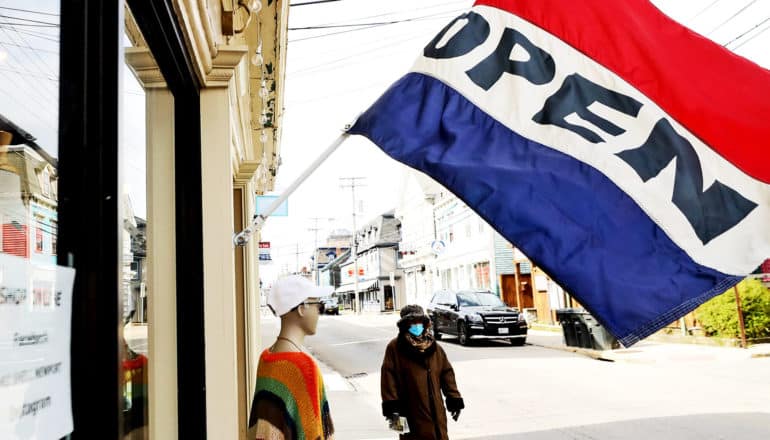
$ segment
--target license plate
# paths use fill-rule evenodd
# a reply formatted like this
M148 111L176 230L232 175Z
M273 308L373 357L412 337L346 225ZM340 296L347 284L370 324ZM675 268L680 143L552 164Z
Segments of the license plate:
M508 334L509 332L509 328L498 328L498 334Z

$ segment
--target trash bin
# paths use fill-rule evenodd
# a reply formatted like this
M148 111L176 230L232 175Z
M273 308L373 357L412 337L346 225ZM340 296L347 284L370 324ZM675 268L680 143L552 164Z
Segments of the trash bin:
M576 328L575 309L565 308L567 309L556 309L556 319L561 324L566 345L572 347L578 346L578 338Z
M592 348L596 350L607 350L619 348L619 344L616 338L607 331L591 314L583 310L578 313L579 317L584 324L587 330L587 339L584 346L586 348Z
M593 345L591 333L589 326L589 323L593 318L586 312L578 310L573 313L573 317L575 324L576 337L577 341L576 347L592 349Z
M566 308L566 309L556 309L556 317L562 326L566 346L601 350L606 350L619 348L619 343L591 314L583 309Z

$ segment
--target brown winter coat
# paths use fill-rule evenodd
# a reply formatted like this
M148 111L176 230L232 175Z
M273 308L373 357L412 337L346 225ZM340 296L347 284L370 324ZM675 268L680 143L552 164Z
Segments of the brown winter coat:
M436 343L421 353L408 343L402 334L388 343L381 370L381 390L383 415L387 417L396 412L407 418L410 430L409 434L401 436L401 440L448 440L447 427L447 411L463 410L464 404L456 384L454 372L443 349ZM446 410L442 399L442 391L446 399Z

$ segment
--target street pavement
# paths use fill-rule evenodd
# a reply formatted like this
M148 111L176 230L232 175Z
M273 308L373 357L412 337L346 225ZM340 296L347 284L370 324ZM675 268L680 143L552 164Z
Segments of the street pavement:
M630 349L604 353L572 352L564 347L560 333L531 330L526 347L514 347L504 342L487 341L465 348L448 337L441 343L453 365L467 407L457 422L448 422L451 439L516 439L555 440L571 439L648 440L769 439L770 432L770 357L752 357L748 350L667 344L640 343ZM338 439L347 440L396 439L385 428L385 422L380 413L379 370L386 343L396 335L396 315L322 316L317 335L308 338L305 343L321 364ZM279 320L269 317L262 322L263 342L270 345L278 331Z

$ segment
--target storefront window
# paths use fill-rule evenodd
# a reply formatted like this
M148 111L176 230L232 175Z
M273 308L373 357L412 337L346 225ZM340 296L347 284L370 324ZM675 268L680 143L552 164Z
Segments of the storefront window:
M150 326L153 324L149 314L148 305L155 294L148 280L148 201L151 197L148 188L148 153L151 148L174 148L170 143L160 143L152 140L151 131L157 121L147 115L159 116L151 110L157 94L161 92L167 101L173 101L161 74L131 13L128 9L125 18L124 53L125 63L122 70L121 121L123 125L120 147L120 169L123 185L121 197L122 244L121 261L122 276L121 293L122 340L123 348L122 362L123 426L125 439L149 439L148 412L149 388L149 368L154 359L149 351ZM161 116L163 125L173 124L173 116L163 112Z
M59 438L71 432L72 422L69 409L69 354L72 272L56 267L58 157L60 149L68 146L58 144L59 62L59 2L51 0L31 2L24 0L7 0L0 5L0 159L0 438Z

